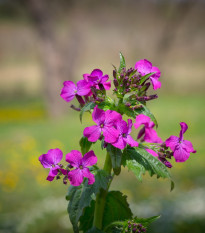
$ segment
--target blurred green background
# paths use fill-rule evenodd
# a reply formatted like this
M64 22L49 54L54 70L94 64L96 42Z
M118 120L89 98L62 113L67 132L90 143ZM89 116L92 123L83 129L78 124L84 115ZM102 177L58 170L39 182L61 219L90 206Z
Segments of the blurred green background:
M205 232L205 166L204 157L205 123L204 119L205 111L204 75L205 57L204 45L205 37L205 1L173 0L119 0L102 1L40 0L0 0L0 146L0 233L19 233L72 232L68 216L66 212L67 204L65 197L67 186L63 185L61 181L49 183L46 179L48 171L39 164L38 157L49 149L59 147L66 155L70 150L79 148L78 142L85 126L93 124L89 114L85 114L82 125L80 123L78 113L69 110L69 105L62 100L59 95L64 80L72 80L76 81L82 78L82 73L89 73L95 68L100 68L107 74L112 75L112 64L119 66L119 50L123 53L127 61L128 68L133 66L137 60L145 58L149 60L162 71L161 81L162 88L156 91L160 98L147 104L158 120L159 125L158 133L164 140L171 135L179 135L179 122L183 121L187 123L189 128L185 136L186 140L191 140L197 153L190 156L189 160L184 163L173 163L173 167L170 172L175 183L175 190L170 193L170 182L166 180L157 180L146 175L141 184L131 173L124 169L121 175L115 179L112 185L112 189L118 189L125 193L128 197L133 213L141 217L148 217L154 215L162 215L160 220L153 224L150 232L163 233L200 233ZM93 148L99 159L99 165L101 166L105 155L97 143Z

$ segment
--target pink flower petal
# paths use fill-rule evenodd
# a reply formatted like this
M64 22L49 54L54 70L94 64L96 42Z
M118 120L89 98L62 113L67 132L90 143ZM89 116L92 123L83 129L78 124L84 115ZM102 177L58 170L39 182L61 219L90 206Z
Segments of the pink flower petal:
M81 96L84 96L89 94L91 90L90 88L90 84L84 80L81 80L77 82L77 94Z
M148 126L149 122L151 121L150 117L147 116L143 114L138 114L140 115L136 116L136 122L134 123L134 127L137 129L139 127L143 124L147 126Z
M161 143L163 142L161 138L159 137L158 137L157 133L154 129L150 128L145 128L145 134L144 139L146 142L155 143Z
M89 141L92 142L96 142L99 138L101 134L101 130L100 126L94 125L95 126L86 127L84 130L83 135L88 138Z
M182 122L180 122L181 129L179 139L179 141L182 141L183 139L183 134L187 131L188 127L188 125L186 123Z
M153 89L156 90L158 89L161 88L161 82L157 80L159 79L152 77L150 77L151 83L152 81Z
M83 167L92 166L97 163L97 159L96 155L95 155L93 150L92 150L88 152L83 156L82 163Z
M66 154L66 161L72 165L73 167L77 167L77 168L81 165L82 161L82 154L77 150L72 150L70 153Z
M52 149L48 150L47 154L44 154L39 157L39 161L40 161L44 168L51 168L53 164L54 165L55 165L61 161L63 157L63 154L61 150L57 148L56 149Z
M116 126L117 126L117 130L118 130L120 134L127 134L128 133L128 129L127 122L123 120L122 120L118 122Z
M90 74L83 74L83 77L86 82L88 82L88 76L90 76Z
M79 186L83 181L83 173L81 169L77 169L70 171L68 174L68 178L70 181L71 185L75 186Z
M127 144L125 139L121 136L119 136L116 142L112 143L113 146L122 150L123 149L126 147L126 143Z
M145 59L143 60L139 60L135 65L135 69L143 76L149 73L151 73L152 65L152 63Z
M132 130L132 120L130 119L128 119L128 132L126 133L130 134Z
M104 88L106 89L104 90L109 90L111 87L111 81L103 83Z
M62 84L64 84L64 88L63 86L60 96L67 102L70 102L75 97L77 90L77 88L75 84L71 81L66 81Z
M88 184L91 185L95 182L95 176L90 172L88 168L84 168L82 171L84 177L88 178Z
M99 82L104 84L109 78L109 76L107 74L105 75L101 78L101 82Z
M160 78L161 74L161 72L158 67L154 67L154 65L151 70L151 73L154 72L156 73L150 77L158 78L156 79Z
M119 135L118 129L117 131L114 127L105 127L102 129L103 133L105 142L110 143L114 143L117 139Z
M52 181L58 173L58 171L59 167L54 167L56 168L51 168L48 175L47 179L48 181Z
M98 108L98 106L95 106L94 110L92 114L92 118L95 123L99 125L102 124L104 124L105 118L105 112L101 109Z
M181 144L184 150L185 149L187 152L196 153L196 149L195 151L191 142L186 140L183 140L183 142Z
M137 141L135 141L129 134L126 139L125 139L128 144L132 147L138 147L138 145L139 145Z
M171 150L174 151L176 146L177 146L179 142L179 138L175 136L174 137L173 135L169 137L165 142L165 143L168 148L169 146Z
M119 114L119 113L115 111L107 110L105 113L105 125L108 126L108 125L112 126L112 125L116 124L116 122L120 121L122 118L121 114Z
M177 163L178 162L184 162L189 158L190 154L190 152L188 152L184 149L183 148L181 144L177 144L179 145L175 148L173 155Z
M103 73L100 69L95 69L91 72L90 76L95 76L102 77Z

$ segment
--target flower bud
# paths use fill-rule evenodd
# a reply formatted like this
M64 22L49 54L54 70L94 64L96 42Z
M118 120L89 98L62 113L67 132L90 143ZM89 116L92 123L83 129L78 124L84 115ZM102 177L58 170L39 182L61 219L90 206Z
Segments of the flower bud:
M113 82L116 88L117 87L118 87L119 84L116 78L114 78Z
M81 107L83 107L85 104L85 102L82 97L76 94L76 97Z
M116 70L113 70L113 77L116 78Z
M72 105L70 106L73 110L77 111L81 111L81 109L76 107L77 106Z

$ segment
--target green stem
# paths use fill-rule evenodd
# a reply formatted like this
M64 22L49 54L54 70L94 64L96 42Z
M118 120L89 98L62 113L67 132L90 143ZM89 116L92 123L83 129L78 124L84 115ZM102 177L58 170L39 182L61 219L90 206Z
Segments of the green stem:
M106 198L108 191L111 182L110 181L106 190L102 189L100 191L96 196L96 200L94 216L93 226L101 230L102 228L102 224L104 211L106 200ZM112 166L111 159L111 158L108 152L107 153L103 169L105 171L110 175L111 175Z

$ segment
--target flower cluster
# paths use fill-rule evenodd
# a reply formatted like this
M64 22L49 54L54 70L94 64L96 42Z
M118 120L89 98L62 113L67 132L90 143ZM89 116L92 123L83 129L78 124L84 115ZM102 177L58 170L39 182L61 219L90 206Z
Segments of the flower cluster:
M142 224L138 223L136 223L132 220L133 221L128 221L127 224L127 228L126 226L125 232L136 233L146 233L147 231L147 230Z
M64 176L63 181L64 184L66 184L68 179L70 181L71 185L75 186L79 186L83 181L84 178L88 178L88 184L93 184L95 181L94 175L91 173L88 167L93 165L97 163L97 158L93 151L90 151L83 156L83 158L80 152L76 150L72 150L71 152L66 155L66 162L68 162L69 163L65 169L62 164L59 164L61 161L63 157L63 153L60 149L56 148L57 149L52 149L47 152L47 154L44 154L39 157L39 161L40 161L44 168L50 168L50 171L48 175L47 180L52 181L55 177L59 179L63 176Z
M171 168L172 164L167 160L174 157L177 162L183 162L187 160L191 153L195 153L191 142L184 140L183 135L188 128L187 124L183 122L180 123L181 129L179 137L175 136L170 136L167 140L163 141L158 135L154 128L156 125L151 116L144 111L142 111L145 107L147 101L157 98L157 95L146 95L151 83L155 91L162 86L159 80L161 74L160 70L154 66L147 59L137 61L134 67L126 70L125 66L118 70L115 68L113 72L113 82L115 87L113 91L118 100L112 100L105 92L111 88L111 83L107 74L103 75L103 72L99 69L95 69L89 74L83 74L83 79L75 83L71 81L65 81L61 92L61 96L65 101L69 102L76 97L79 103L79 107L71 106L74 109L82 112L83 108L91 103L94 104L93 108L87 110L92 111L92 119L97 124L84 128L83 135L91 142L102 140L104 149L109 144L121 150L127 147L143 147L149 153L160 160L166 167ZM61 150L57 149L52 149L46 154L41 155L39 159L43 166L51 169L47 178L51 182L55 177L60 178L62 175L65 184L69 180L71 184L75 186L80 185L83 181L84 177L88 179L88 184L94 183L94 175L89 171L88 166L93 166L98 161L93 151L87 152L83 158L79 151L73 150L66 155L66 160L69 164L66 169L59 163L62 159L63 155ZM132 126L139 131L136 140L131 136L132 130ZM128 116L132 116L135 120L134 125L130 118L126 120L122 118L124 114Z

